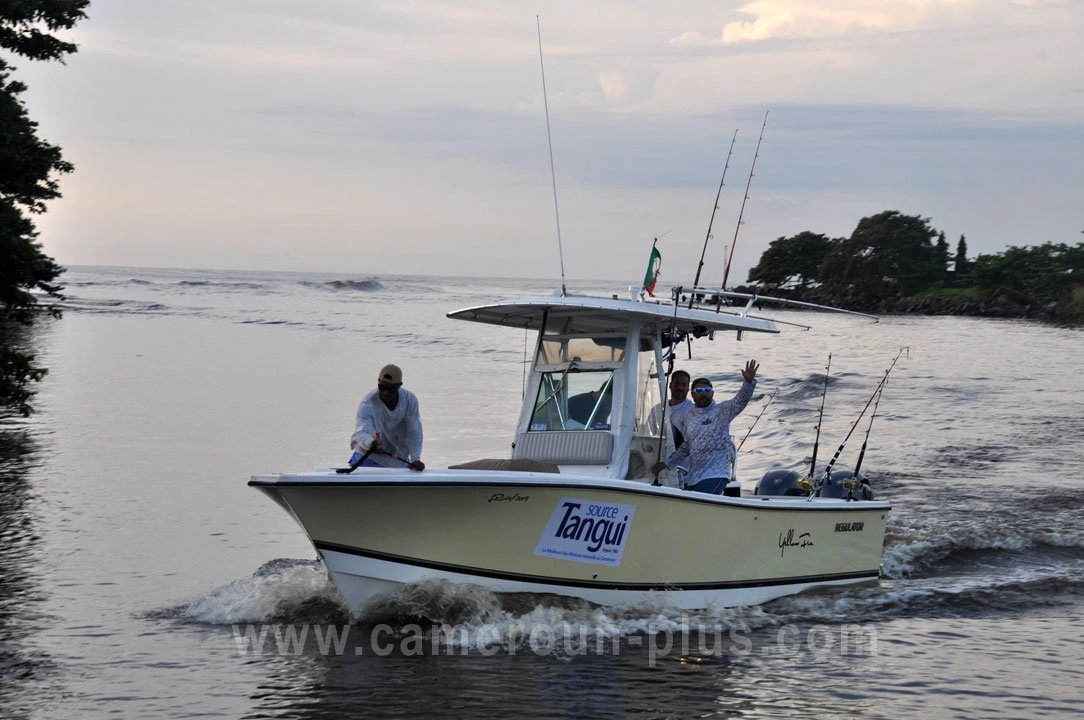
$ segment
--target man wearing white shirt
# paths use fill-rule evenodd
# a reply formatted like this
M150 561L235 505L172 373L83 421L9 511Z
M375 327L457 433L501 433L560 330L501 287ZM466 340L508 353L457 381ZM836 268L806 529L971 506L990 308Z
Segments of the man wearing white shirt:
M359 463L363 466L384 466L382 455L397 459L413 470L421 471L426 467L420 458L423 437L418 398L412 393L402 388L402 373L399 367L387 364L379 373L377 388L366 395L359 405L356 416L356 428L350 443L356 457L351 458L351 466Z

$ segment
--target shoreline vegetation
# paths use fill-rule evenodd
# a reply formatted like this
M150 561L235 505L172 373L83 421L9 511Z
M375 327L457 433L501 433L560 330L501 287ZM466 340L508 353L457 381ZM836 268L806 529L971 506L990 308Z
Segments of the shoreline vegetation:
M950 315L1008 319L1024 319L1062 325L1084 325L1084 288L1078 291L1077 303L1052 301L1041 303L1020 292L1004 286L988 291L978 288L935 290L909 297L890 297L878 299L858 298L825 300L816 288L768 288L760 286L743 285L733 289L737 292L766 295L816 304L830 304L843 309L873 314L894 315L912 314L938 316Z
M1020 318L1065 325L1084 325L1084 244L1049 243L1022 247L1010 246L1004 252L968 258L966 240L962 234L952 254L944 233L931 227L929 218L903 215L897 211L886 211L860 220L850 238L831 238L807 231L771 242L739 291L780 297L875 314L957 315L999 318Z
M59 318L62 286L56 281L64 270L42 250L33 216L46 212L48 202L60 198L59 176L73 171L72 164L63 159L61 148L38 137L38 123L30 119L22 95L28 86L13 77L16 69L6 57L0 57L0 186L0 412L11 410L27 417L32 411L33 386L48 373L24 342L25 330L44 313ZM49 33L69 30L84 17L89 0L65 0L61 2L28 0L0 4L0 51L31 61L59 61L76 50L76 45Z

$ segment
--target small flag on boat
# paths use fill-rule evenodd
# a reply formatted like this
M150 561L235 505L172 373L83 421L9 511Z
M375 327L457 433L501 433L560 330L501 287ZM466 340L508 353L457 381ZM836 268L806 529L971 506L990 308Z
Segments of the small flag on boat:
M657 279L661 269L661 254L656 247L657 237L653 243L648 266L643 283L644 289L648 295L654 297L653 291L655 287Z

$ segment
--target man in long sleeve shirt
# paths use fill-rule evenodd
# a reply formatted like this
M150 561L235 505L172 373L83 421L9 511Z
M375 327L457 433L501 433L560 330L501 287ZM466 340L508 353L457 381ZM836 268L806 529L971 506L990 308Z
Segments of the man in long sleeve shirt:
M360 403L357 411L355 429L350 444L356 454L364 453L366 457L362 465L383 465L381 455L388 455L399 459L412 469L420 471L426 467L420 458L422 447L423 433L418 399L413 393L402 388L402 372L396 365L388 365L380 370L377 389L369 392Z
M686 413L694 407L694 403L688 398L691 379L689 373L683 370L675 370L670 377L669 387L670 395L665 413L662 402L655 406L649 416L648 427L652 434L660 434L663 414L667 415L669 419L674 432L673 437L675 447L681 446L683 439L681 431Z
M657 463L652 467L656 476L664 469L673 467L688 459L690 463L690 471L685 481L687 489L717 494L722 493L730 478L732 463L730 433L730 421L744 410L751 398L756 384L755 376L759 366L754 360L749 360L742 372L744 382L733 398L727 401L715 403L712 384L707 378L699 378L692 383L693 402L695 406L684 417L684 443L663 462Z

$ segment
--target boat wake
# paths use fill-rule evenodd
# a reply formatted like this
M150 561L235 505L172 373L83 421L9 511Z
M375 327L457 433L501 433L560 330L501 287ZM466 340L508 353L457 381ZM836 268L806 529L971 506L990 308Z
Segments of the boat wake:
M266 563L250 576L215 589L182 606L170 609L165 615L186 622L216 625L229 625L239 623L341 623L349 621L349 614L338 591L328 577L322 563L312 560L277 559Z
M997 508L963 509L953 518L913 514L894 516L888 526L882 563L885 576L893 579L977 573L984 574L1023 567L1028 570L1084 563L1084 529L1077 520L1079 513L1075 498L1072 503L1061 502L1057 496L1046 495L1038 498L1022 498Z
M280 559L266 563L252 575L206 593L187 604L151 615L189 623L235 626L242 624L352 626L361 636L373 628L386 628L390 638L408 638L413 632L444 652L533 649L542 637L555 655L609 654L615 646L638 646L659 635L684 638L743 637L757 644L795 627L864 628L903 617L981 617L996 614L1054 610L1084 593L1084 544L1079 536L1053 544L1007 532L981 548L973 547L982 533L962 534L959 528L947 528L926 542L899 543L885 552L886 563L895 565L897 574L874 583L816 589L756 606L688 611L668 605L663 596L626 607L606 607L563 596L527 594L496 594L481 586L434 580L409 585L393 596L367 608L361 617L353 618L320 561ZM896 528L896 533L921 534L922 528Z

